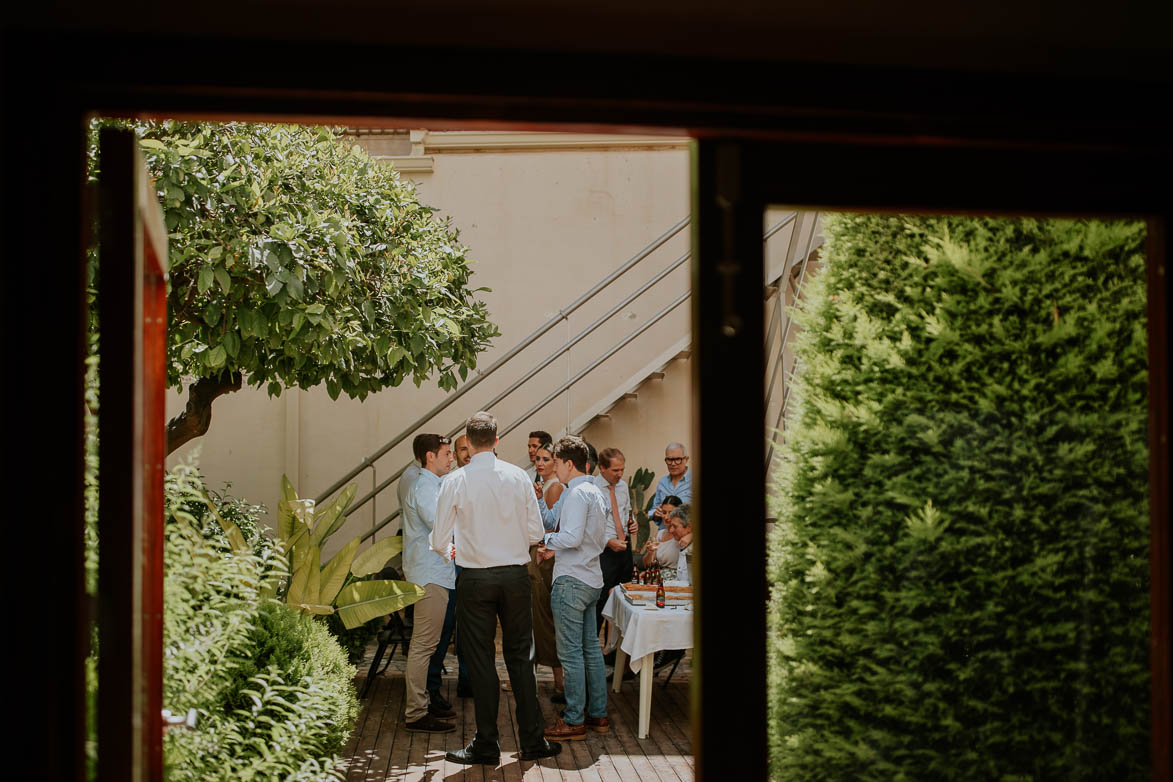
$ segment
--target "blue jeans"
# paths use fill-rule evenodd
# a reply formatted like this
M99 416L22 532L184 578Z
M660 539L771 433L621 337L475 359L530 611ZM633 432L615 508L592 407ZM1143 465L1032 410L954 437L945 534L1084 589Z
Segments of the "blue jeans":
M606 718L607 695L604 662L598 638L595 616L595 609L601 590L587 585L571 576L560 576L552 583L551 602L556 632L556 647L564 672L566 707L563 719L568 725L581 725L584 721L584 713L593 718Z

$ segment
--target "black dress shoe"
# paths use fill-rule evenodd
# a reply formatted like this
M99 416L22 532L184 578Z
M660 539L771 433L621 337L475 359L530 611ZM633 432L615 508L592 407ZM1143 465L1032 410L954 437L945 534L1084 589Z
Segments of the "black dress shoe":
M528 750L522 750L519 754L521 761L531 761L558 755L562 750L562 746L560 743L547 741L543 739L544 746Z
M433 691L429 691L429 702L431 706L435 706L444 711L451 711L453 708L453 704L445 699L437 689Z
M475 742L463 748L446 752L445 758L451 762L467 765L479 764L496 766L500 760L499 750L495 752L475 748Z

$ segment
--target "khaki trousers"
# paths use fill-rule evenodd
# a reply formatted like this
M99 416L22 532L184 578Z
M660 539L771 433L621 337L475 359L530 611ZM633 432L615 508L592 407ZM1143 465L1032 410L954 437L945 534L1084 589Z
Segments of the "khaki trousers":
M406 693L405 722L414 722L427 715L429 700L426 685L429 661L438 646L444 622L448 599L448 590L436 584L424 584L425 596L414 604L414 623L406 669Z

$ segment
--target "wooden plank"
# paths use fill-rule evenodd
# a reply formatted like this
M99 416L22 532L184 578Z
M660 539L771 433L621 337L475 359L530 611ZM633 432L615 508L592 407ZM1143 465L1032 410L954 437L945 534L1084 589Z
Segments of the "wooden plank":
M559 755L552 759L543 761L539 765L543 766L543 779L560 779L566 782L580 782L581 776L574 767L571 755L571 745L578 744L582 742L562 742L563 748ZM547 728L553 726L559 718L558 713L565 706L553 704L549 699L553 692L553 686L539 683L537 692L540 710ZM559 777L553 777L549 772L556 769Z
M512 691L501 691L497 721L500 739L501 761L503 765L499 766L500 778L505 782L515 782L542 778L540 769L535 774L527 774L527 769L533 770L534 765L522 762L519 757L520 747L513 715L515 711ZM506 753L511 754L510 758L506 758Z
M692 780L695 771L691 756L691 743L688 732L690 728L687 719L687 705L682 709L680 695L684 693L684 699L687 704L687 689L677 684L672 684L666 690L657 684L654 697L658 699L655 722L658 726L658 730L651 733L650 738L655 739L665 760L681 780Z
M682 782L674 771L657 769L658 764L659 747L651 737L642 741L637 738L638 724L638 693L632 686L613 700L619 703L613 714L613 723L622 727L616 732L623 750L630 760L639 778L644 782L660 782L664 780L671 782ZM659 727L655 725L655 731L659 733Z
M351 739L350 755L347 766L347 780L365 780L372 753L378 739L383 714L390 688L387 682L381 677L374 683L360 714L360 721ZM359 676L356 685L360 690L365 684L365 676Z
M401 674L389 673L384 675L385 683L389 690L389 696L385 703L381 718L381 726L365 779L369 782L381 782L386 779L400 777L404 769L408 744L406 732L401 729L405 692L404 681Z
M690 769L694 767L692 757L689 689L687 685L682 686L674 684L665 689L656 692L664 706L663 715L661 722L667 740L671 741L680 757L684 759Z

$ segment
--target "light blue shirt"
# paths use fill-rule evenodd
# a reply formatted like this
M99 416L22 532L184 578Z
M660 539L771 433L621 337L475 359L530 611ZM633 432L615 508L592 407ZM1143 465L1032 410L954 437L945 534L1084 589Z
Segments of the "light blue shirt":
M667 497L675 495L681 499L682 503L687 504L691 502L691 470L688 468L678 484L672 485L671 477L666 474L659 480L653 500L652 512L654 513ZM658 528L663 529L664 525L660 520L652 517Z
M543 539L546 547L557 551L553 573L554 582L561 576L570 576L589 586L601 589L604 582L598 558L610 538L615 537L615 530L607 525L606 512L608 504L598 487L594 485L590 476L584 475L572 479L556 506L561 505L559 520L560 531L547 533Z
M548 531L553 531L557 528L563 501L567 492L564 490L560 495L553 508L548 508L544 500L538 502L544 529Z
M421 586L431 583L450 589L455 589L455 571L453 563L430 549L429 538L435 524L439 494L442 479L427 469L422 469L406 495L403 513L404 548L403 561L406 580Z

